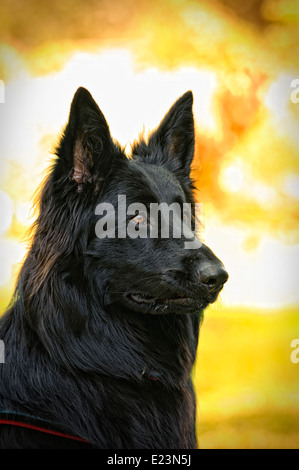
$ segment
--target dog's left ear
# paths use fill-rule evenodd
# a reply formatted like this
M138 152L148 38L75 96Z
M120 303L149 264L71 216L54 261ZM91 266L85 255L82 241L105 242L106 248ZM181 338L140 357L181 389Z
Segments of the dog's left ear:
M161 163L166 164L174 171L179 171L184 176L189 176L191 163L194 155L194 143L195 139L194 120L192 108L193 102L193 95L191 91L188 91L177 100L167 113L154 133L149 137L148 147L151 153L157 155L158 160L162 159ZM157 148L163 152L157 154Z

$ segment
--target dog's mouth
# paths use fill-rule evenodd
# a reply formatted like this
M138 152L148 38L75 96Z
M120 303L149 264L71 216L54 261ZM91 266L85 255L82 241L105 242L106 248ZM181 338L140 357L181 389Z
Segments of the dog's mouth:
M134 310L139 311L146 313L156 314L163 313L193 313L206 307L206 305L200 299L183 294L182 293L176 294L167 298L154 297L150 294L140 293L131 293L126 295L127 301Z
M148 304L150 305L154 303L159 302L177 304L183 305L187 303L186 302L190 301L190 298L182 294L180 294L176 297L169 298L165 299L161 299L157 297L152 297L151 295L142 293L131 293L133 294L129 294L130 299L137 303L138 304Z

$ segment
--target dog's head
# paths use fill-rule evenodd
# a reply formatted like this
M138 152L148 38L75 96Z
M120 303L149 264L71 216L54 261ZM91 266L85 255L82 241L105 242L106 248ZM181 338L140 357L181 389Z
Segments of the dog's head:
M69 189L65 197L71 197L73 207L84 207L90 216L80 221L75 209L73 213L77 219L77 233L85 233L84 241L74 254L82 261L78 264L87 277L93 276L94 285L105 292L104 302L108 305L117 304L138 312L158 314L163 313L194 313L203 309L210 303L215 301L228 277L223 265L208 247L201 243L195 234L196 208L193 198L193 187L190 175L190 168L194 153L194 122L192 109L193 97L191 92L185 93L170 109L158 127L150 136L147 142L143 139L133 145L131 158L127 157L121 148L112 138L104 116L88 91L79 87L72 102L69 119L57 151L58 158L52 174L52 180L58 191L61 180Z

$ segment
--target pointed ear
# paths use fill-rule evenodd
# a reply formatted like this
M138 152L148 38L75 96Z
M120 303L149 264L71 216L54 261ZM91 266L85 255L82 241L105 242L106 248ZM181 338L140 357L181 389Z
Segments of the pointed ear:
M76 182L79 190L82 190L84 183L92 183L94 180L104 176L108 172L115 157L121 153L120 147L113 142L108 125L103 114L89 92L85 88L79 87L73 98L71 105L68 122L56 153L59 158L59 173L69 174L72 180Z
M162 159L162 163L166 163L174 171L179 170L183 176L189 176L190 172L190 167L194 154L194 120L192 108L193 102L193 95L191 91L188 91L177 100L167 113L154 133L149 138L148 148L153 155L162 150L159 158Z

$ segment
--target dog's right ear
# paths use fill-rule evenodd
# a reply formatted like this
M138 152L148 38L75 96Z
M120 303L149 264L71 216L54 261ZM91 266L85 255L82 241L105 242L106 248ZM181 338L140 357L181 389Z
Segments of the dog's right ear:
M103 179L108 172L114 160L122 155L121 149L113 140L110 133L109 127L103 114L90 93L85 88L79 87L73 98L70 109L69 119L58 147L56 153L58 157L58 163L55 169L58 177L62 175L68 175L77 184L78 192L83 189L84 184Z
M141 156L147 159L149 163L160 165L164 165L168 168L188 184L190 184L190 179L191 163L194 156L195 136L194 119L192 107L193 105L193 95L191 91L188 91L179 98L172 106L166 114L157 128L149 137L148 144L143 140L135 144L132 148L132 154Z

